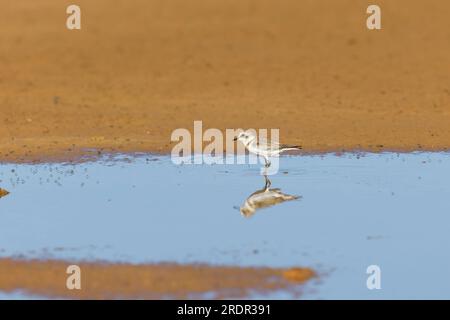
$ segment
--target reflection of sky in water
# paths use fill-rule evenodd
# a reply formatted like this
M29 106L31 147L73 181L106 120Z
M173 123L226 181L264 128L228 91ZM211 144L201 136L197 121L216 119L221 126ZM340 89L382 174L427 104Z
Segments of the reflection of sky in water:
M367 154L361 157L355 155L287 157L281 158L279 174L270 177L273 188L279 188L286 194L303 196L298 200L290 201L259 210L250 218L243 217L238 209L250 194L264 187L264 179L255 165L173 165L168 157L140 157L131 161L89 163L76 165L0 165L0 186L12 192L0 200L0 256L23 255L27 257L46 257L139 262L169 261L271 266L310 266L325 274L320 284L312 285L309 298L450 298L450 255L448 249L450 242L450 155L439 153L415 154ZM382 290L369 291L366 287L366 267L371 264L380 265L382 272Z

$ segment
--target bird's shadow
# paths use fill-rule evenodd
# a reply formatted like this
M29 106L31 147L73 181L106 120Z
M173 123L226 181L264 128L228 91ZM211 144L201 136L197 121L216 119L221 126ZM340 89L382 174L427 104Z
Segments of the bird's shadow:
M246 198L242 206L240 207L236 207L244 217L250 217L254 215L258 210L276 205L284 202L301 199L302 197L298 195L291 195L283 193L280 188L271 188L271 182L267 175L263 175L265 183L263 188L254 192Z

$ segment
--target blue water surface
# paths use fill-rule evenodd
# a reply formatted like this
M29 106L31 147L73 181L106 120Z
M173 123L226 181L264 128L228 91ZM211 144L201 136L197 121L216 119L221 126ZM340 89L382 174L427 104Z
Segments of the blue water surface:
M136 263L165 261L276 267L306 266L314 268L319 274L319 279L308 284L302 297L311 299L348 298L367 299L450 298L450 155L445 153L414 153L406 154L385 153L381 154L363 154L288 156L280 158L280 172L269 177L272 189L279 189L283 194L301 196L297 199L257 210L249 217L242 215L239 209L251 194L264 188L265 182L258 165L174 165L168 156L142 155L136 157L126 156L78 164L0 165L0 187L10 191L9 195L0 199L0 257L61 258L70 261L88 260L122 261ZM381 271L381 289L368 290L366 283L369 276L366 272L369 265L378 265Z

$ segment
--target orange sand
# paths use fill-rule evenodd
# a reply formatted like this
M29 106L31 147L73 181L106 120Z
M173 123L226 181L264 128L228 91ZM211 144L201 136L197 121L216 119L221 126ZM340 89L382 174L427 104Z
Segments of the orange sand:
M354 150L447 150L450 146L450 2L441 0L377 0L382 10L382 31L370 31L365 28L366 7L374 1L334 0L309 1L289 0L170 0L116 0L76 1L82 10L82 31L70 31L65 28L66 7L74 2L65 0L15 1L0 0L2 15L0 27L0 162L39 161L70 159L99 152L130 152L139 151L166 152L170 150L170 133L176 128L191 128L194 120L204 120L204 127L231 128L281 128L281 141L302 145L307 152ZM91 153L85 148L96 148Z
M87 263L77 263L81 269L81 290L68 290L66 286L67 277L66 270L70 263L63 261L40 261L36 260L30 261L8 259L2 258L0 262L0 291L10 292L16 290L22 290L27 293L51 297L91 299L109 299L113 298L136 299L186 298L199 297L203 294L212 293L214 298L225 298L229 297L240 298L246 297L250 292L269 293L278 290L293 290L296 284L303 283L314 276L314 272L307 268L278 269L266 268L245 268L226 266L162 264L143 265Z

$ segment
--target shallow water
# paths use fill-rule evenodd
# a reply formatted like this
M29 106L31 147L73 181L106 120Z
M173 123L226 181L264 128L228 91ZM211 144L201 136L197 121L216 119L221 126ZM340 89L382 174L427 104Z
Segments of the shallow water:
M279 173L270 177L272 191L277 188L286 195L302 197L257 210L249 217L242 215L239 209L250 195L266 185L257 165L189 165L175 166L167 156L143 156L78 164L0 165L0 187L11 192L0 200L0 257L10 256L139 262L158 262L165 261L282 267L299 266L312 267L320 273L320 280L307 285L303 298L353 298L368 299L391 298L450 298L450 231L450 155L444 153L386 154L357 154L291 157L281 157ZM368 265L378 265L381 269L381 290L369 290L366 286Z

